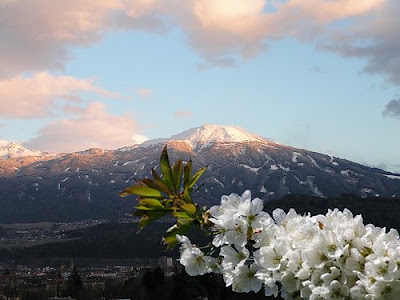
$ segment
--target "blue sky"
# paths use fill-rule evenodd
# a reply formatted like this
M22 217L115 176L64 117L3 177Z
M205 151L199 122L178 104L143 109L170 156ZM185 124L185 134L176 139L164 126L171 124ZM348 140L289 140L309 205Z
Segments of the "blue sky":
M14 1L2 0L0 4L0 19L4 25L0 29L0 70L0 139L6 141L23 141L27 147L52 152L76 151L92 147L117 148L150 138L167 137L190 128L206 124L233 125L280 143L325 153L400 172L400 50L400 46L395 29L400 23L395 13L400 7L394 0L353 2L349 0L326 1L203 0L138 0L116 1L73 0L62 3L49 0Z

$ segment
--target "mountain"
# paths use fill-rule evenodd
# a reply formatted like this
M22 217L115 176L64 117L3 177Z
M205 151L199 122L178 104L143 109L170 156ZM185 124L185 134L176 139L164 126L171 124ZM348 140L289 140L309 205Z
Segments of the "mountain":
M26 148L20 143L18 142L14 142L0 141L0 157L4 159L20 157L33 156L44 156L49 154L39 151L33 151Z
M214 143L219 142L224 142L237 143L254 141L255 142L266 141L260 137L248 133L244 130L238 127L229 126L207 125L203 125L203 126L195 128L190 129L179 134L173 136L169 138L164 138L152 140L147 141L141 144L142 147L151 146L149 145L165 144L172 141L183 141L189 145L193 149L198 151L200 147L205 147L209 146Z
M194 198L203 205L212 205L219 202L222 194L241 193L247 189L251 189L253 197L259 197L267 201L280 198L288 194L302 194L321 197L333 197L344 193L365 196L400 197L400 175L358 164L344 159L278 144L248 133L239 128L225 126L205 125L184 132L167 139L158 139L114 150L91 149L84 151L55 156L32 157L4 159L0 160L0 205L0 221L5 222L28 222L48 220L58 221L123 217L133 211L134 197L119 198L118 193L138 179L151 176L150 172L152 168L158 168L159 157L163 147L167 143L171 161L182 157L185 161L192 157L195 170L207 165L208 169L200 180L204 185Z
M44 161L48 160L53 159L62 155L45 152L38 151L34 150L30 150L24 147L20 142L16 142L0 141L0 176L7 176L12 175L20 171L20 167L26 166L38 161Z

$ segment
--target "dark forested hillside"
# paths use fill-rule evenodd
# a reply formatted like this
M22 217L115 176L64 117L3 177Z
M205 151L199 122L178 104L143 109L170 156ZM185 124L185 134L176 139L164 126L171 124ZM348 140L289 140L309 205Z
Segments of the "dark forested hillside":
M322 198L302 195L288 195L280 199L266 202L263 209L270 213L276 208L281 208L287 212L290 208L295 208L296 212L301 214L309 212L313 215L326 213L328 209L338 208L340 210L347 208L355 215L361 214L365 224L371 223L377 226L382 227L400 229L400 198L369 197L365 198L350 194L343 194L339 197L335 197L323 199Z
M0 257L26 261L36 259L53 257L116 258L120 259L129 258L156 258L164 255L178 257L177 248L173 251L165 250L165 246L161 244L161 239L164 232L173 223L165 222L156 222L137 234L137 223L113 223L103 224L84 229L68 232L66 237L79 238L70 242L48 244L25 248L15 248L11 250L1 250ZM286 211L293 207L300 214L309 212L313 215L326 213L328 209L338 208L342 210L347 207L355 214L362 214L365 224L371 223L380 227L400 229L400 198L363 198L353 195L343 195L338 197L323 199L315 197L300 195L288 195L281 199L265 202L265 210L270 213L276 208L281 208ZM193 231L191 238L203 244L205 242L198 232Z

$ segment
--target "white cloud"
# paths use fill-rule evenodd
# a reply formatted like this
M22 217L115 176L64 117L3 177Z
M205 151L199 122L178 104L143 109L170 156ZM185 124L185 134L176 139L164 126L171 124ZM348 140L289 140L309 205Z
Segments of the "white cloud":
M102 103L95 102L90 104L83 114L77 117L68 119L63 119L49 124L39 130L37 136L24 144L29 148L52 152L71 152L89 149L90 148L99 147L105 149L114 149L142 142L148 138L142 135L137 135L139 128L132 116L123 116L113 115L106 112L106 106Z
M354 57L365 58L367 62L364 72L371 73L380 74L393 83L400 85L400 41L397 28L400 28L400 20L398 12L400 11L400 2L395 0L382 0L377 2L377 6L366 14L354 19L349 26L340 30L331 31L328 40L324 43L320 44L321 48L337 52L346 57Z
M95 85L92 79L80 79L70 76L61 76L57 77L45 72L35 73L32 77L27 77L17 76L10 79L0 80L0 117L17 118L30 118L43 117L49 115L56 109L64 110L70 114L75 108L75 114L80 108L70 104L63 104L58 100L63 100L63 102L72 103L76 104L80 102L79 93L83 91L93 93L107 97L119 97L119 95L108 91Z
M235 66L235 60L246 59L264 50L269 43L287 37L293 37L304 42L315 43L322 49L334 51L346 56L367 58L366 72L380 73L396 84L400 84L400 41L398 37L400 2L396 0L365 0L361 1L347 0L288 0L284 1L272 0L134 0L119 1L111 0L73 0L65 1L43 0L15 1L3 1L0 5L0 19L4 26L0 26L0 77L10 77L29 71L48 69L62 69L66 60L70 59L69 47L76 45L90 45L97 42L105 32L123 29L162 32L172 26L178 26L185 32L192 47L205 61L199 68L210 65Z
M63 69L64 63L70 57L67 50L68 45L89 45L98 41L102 33L106 28L108 12L120 7L119 1L95 0L97 1L83 0L53 1L49 0L34 0L30 1L17 0L0 3L0 19L2 23L0 30L1 43L0 52L0 77L11 77L26 71L39 71L45 69Z
M148 140L149 140L147 136L135 133L133 134L132 135L132 139L135 143L140 144Z

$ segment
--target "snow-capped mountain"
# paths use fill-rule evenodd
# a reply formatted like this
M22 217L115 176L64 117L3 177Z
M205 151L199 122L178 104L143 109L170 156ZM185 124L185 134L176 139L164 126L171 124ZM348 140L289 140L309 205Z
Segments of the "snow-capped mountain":
M40 151L33 151L26 148L19 142L12 142L0 141L0 158L6 159L16 157L37 156L42 156L47 154L49 153L44 153Z
M239 127L229 126L207 125L203 125L203 126L187 130L179 134L171 136L170 138L165 138L150 140L145 142L140 145L143 147L153 145L161 144L165 144L172 141L183 141L189 144L192 148L196 149L200 147L205 147L209 146L214 143L235 143L255 141L258 142L265 140L255 135L249 133Z
M203 205L211 205L219 202L221 195L242 192L248 189L252 191L252 196L266 200L277 199L288 194L303 194L321 197L337 196L343 193L350 193L362 196L371 196L400 197L400 175L358 164L344 159L278 144L250 134L239 128L213 125L204 125L167 138L149 141L142 144L110 151L95 149L62 155L62 156L21 163L16 159L0 160L0 220L11 222L82 219L87 218L107 218L123 216L133 210L133 197L122 199L118 197L118 193L138 179L151 176L150 172L152 168L158 169L159 158L163 147L167 143L171 161L181 158L185 160L192 158L195 170L207 165L207 170L201 180L204 186L194 198Z

